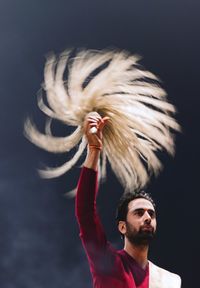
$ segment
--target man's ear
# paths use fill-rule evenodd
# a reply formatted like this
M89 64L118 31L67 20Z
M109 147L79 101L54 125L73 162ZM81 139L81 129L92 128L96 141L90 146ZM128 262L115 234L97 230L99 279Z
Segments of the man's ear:
M125 221L119 221L118 225L118 229L120 233L124 235L126 232L126 225Z

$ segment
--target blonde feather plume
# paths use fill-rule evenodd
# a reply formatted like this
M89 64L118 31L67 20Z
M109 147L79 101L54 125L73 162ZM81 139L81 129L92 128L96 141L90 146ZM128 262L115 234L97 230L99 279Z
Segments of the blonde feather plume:
M68 50L61 54L58 59L53 54L48 57L45 65L43 89L46 91L47 105L40 94L38 98L38 106L47 115L47 120L44 134L38 131L31 121L27 120L25 124L25 135L32 142L38 146L50 152L57 153L67 152L79 144L78 149L73 158L65 163L61 167L51 168L41 172L42 176L48 178L57 177L65 173L75 165L86 148L87 142L83 134L83 123L86 115L94 111L103 117L108 116L110 120L103 130L104 147L100 164L100 170L104 178L106 174L106 162L109 161L112 168L126 191L133 191L146 185L151 174L158 174L162 165L156 154L158 150L164 150L173 155L175 150L173 135L174 131L180 131L180 127L173 116L176 111L175 107L167 101L166 92L160 87L158 78L152 73L141 68L138 64L140 57L124 51L104 51L82 50L73 57L72 51ZM54 137L51 132L51 122L53 118L76 128L71 135L64 137Z

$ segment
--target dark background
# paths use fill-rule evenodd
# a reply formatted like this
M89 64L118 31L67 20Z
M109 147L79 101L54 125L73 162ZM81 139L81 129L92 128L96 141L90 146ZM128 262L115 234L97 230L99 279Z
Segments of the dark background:
M43 79L43 68L46 54L52 50L58 53L68 47L82 47L100 49L108 47L118 47L143 56L142 64L161 78L169 96L169 100L177 106L179 112L177 118L183 128L183 133L177 136L177 152L174 159L163 155L165 168L156 181L152 181L151 190L158 207L158 234L151 248L150 259L158 265L181 275L184 288L198 287L199 255L199 244L197 237L199 226L199 148L198 142L199 134L199 90L200 40L199 31L200 19L199 15L200 7L199 1L191 0L147 0L83 0L0 0L0 148L0 288L83 288L92 287L88 266L78 235L78 229L74 215L74 199L68 199L63 195L77 184L79 168L55 180L41 180L36 172L41 163L55 166L64 161L66 156L52 156L29 143L23 136L23 121L30 114L42 130L44 119L36 104L36 94ZM115 206L123 190L109 170L107 182L101 186L98 202L99 209L109 240L117 247L122 247L114 222ZM55 124L56 131L61 134L68 131L66 127Z

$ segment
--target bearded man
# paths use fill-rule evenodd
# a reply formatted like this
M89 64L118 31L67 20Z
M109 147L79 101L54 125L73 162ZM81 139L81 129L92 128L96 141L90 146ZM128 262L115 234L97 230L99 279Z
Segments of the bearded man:
M93 287L98 288L181 288L181 280L179 276L155 265L148 260L149 243L153 238L156 231L156 218L155 205L150 195L143 191L135 193L125 193L120 200L117 212L117 218L118 228L124 240L124 250L118 250L114 249L107 240L106 236L98 215L96 207L97 185L97 170L100 153L103 148L103 141L102 130L109 120L107 117L102 118L98 115L93 114L88 116L84 123L84 132L88 142L88 153L79 180L76 198L76 215L80 229L80 235L84 248L86 252L93 280Z

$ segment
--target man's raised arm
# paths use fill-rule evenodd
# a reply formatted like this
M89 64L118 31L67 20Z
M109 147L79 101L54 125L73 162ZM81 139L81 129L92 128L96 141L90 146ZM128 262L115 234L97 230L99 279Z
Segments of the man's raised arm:
M76 214L77 220L79 224L80 230L80 236L88 257L89 261L94 264L95 260L100 253L106 248L107 242L106 237L97 212L96 205L96 199L98 187L97 178L97 169L99 157L103 145L102 142L102 131L108 119L109 118L101 118L97 113L93 113L86 118L84 125L84 131L86 136L88 140L88 151L84 166L82 169L78 184L76 200Z

